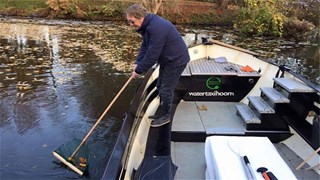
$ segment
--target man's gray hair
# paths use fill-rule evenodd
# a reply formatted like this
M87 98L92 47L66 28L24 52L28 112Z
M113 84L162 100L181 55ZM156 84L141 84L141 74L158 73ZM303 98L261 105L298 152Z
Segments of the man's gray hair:
M125 12L127 15L132 16L138 19L144 18L149 12L148 11L146 8L139 4L134 4L130 6Z

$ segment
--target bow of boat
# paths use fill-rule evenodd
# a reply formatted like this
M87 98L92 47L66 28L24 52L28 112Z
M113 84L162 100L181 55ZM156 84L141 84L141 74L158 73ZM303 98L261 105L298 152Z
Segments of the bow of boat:
M183 72L175 92L173 107L171 113L172 121L168 124L158 128L150 128L151 120L147 117L153 114L159 105L159 101L156 84L159 69L155 67L148 72L137 90L130 109L126 115L117 141L102 179L149 179L162 177L162 179L208 179L213 178L226 179L234 177L246 179L245 165L241 164L241 157L246 156L250 159L252 168L256 170L264 165L278 177L309 178L319 178L319 110L319 87L311 83L287 69L260 59L256 53L217 41L212 41L189 48L191 61ZM226 173L231 162L237 170L233 173ZM261 179L262 175L254 171L254 176ZM219 158L221 154L226 154L224 158ZM264 153L268 158L260 158Z

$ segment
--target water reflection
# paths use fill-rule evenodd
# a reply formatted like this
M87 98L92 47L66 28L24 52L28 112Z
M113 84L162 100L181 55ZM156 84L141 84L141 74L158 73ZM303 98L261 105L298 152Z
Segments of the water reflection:
M17 131L19 134L23 134L28 130L32 129L39 126L39 119L40 115L38 113L37 108L33 107L32 105L28 105L24 104L25 105L19 104L15 106L14 107L13 112L14 114L13 119L16 126Z

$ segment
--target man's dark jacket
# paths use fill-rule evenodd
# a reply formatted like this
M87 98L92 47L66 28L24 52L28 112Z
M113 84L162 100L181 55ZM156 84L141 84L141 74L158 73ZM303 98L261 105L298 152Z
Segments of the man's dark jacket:
M143 39L140 51L136 61L137 67L135 72L139 74L144 73L150 69L156 62L160 64L160 66L170 66L175 67L187 64L190 59L186 45L181 36L174 25L170 22L154 14L148 14L144 19L141 27L136 31L141 34Z

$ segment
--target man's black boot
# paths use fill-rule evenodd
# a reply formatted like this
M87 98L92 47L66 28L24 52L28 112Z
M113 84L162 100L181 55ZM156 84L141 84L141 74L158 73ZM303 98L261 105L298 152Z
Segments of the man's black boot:
M166 114L162 116L156 119L155 119L152 121L150 126L153 127L159 127L166 124L170 122L170 115L168 114Z
M162 107L160 104L156 111L154 115L148 116L149 119L155 119L159 118L164 115L165 112L164 111L163 105Z

